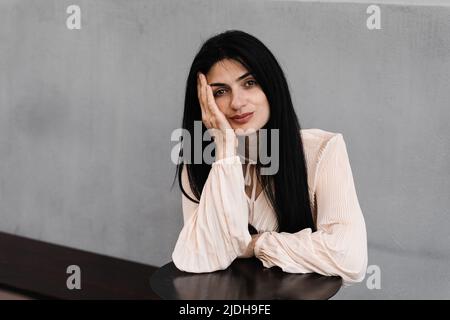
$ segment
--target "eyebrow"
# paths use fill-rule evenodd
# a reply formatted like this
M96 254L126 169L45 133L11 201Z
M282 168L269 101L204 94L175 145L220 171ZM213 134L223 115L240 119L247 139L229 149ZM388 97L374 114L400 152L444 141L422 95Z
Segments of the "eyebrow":
M237 77L236 81L239 81L245 78L250 75L252 75L252 73L250 72L248 72L242 75L238 78ZM208 85L212 86L227 86L227 84L223 83L212 83Z

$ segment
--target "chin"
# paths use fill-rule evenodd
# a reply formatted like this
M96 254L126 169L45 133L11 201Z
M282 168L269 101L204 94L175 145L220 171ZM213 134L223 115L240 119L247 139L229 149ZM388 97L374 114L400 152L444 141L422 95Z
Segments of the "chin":
M238 125L240 124L234 125L233 124L233 128L237 136L246 136L250 135L254 133L258 130L261 129L257 126L253 125L250 123L245 123L247 124Z

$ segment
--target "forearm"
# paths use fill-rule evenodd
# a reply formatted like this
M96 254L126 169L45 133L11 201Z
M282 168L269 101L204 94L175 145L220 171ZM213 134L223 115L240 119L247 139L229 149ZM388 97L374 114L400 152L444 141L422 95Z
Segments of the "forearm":
M186 220L175 247L172 259L179 269L190 272L208 272L226 268L237 257L244 253L251 239L248 229L248 209L245 195L242 169L239 158L237 156L223 160L218 160L213 165L202 192L199 204L196 208L184 206L183 211ZM191 212L184 212L186 210L195 210Z
M232 129L227 130L224 132L220 130L214 129L210 129L214 140L215 145L216 161L222 160L223 159L232 157L237 155L238 140Z

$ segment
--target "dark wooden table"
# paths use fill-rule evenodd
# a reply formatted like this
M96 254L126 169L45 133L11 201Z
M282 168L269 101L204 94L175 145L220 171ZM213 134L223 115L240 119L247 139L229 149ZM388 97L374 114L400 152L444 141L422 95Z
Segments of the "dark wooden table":
M33 298L42 299L160 299L157 295L153 293L148 282L149 277L156 271L157 267L138 263L57 245L0 232L0 288L24 294ZM69 265L78 265L81 270L81 290L69 290L65 284L69 275L66 271Z
M337 293L342 284L342 279L338 277L329 277L316 274L297 274L285 273L279 267L269 268L264 268L262 264L258 259L237 259L225 270L208 273L188 273L178 270L172 261L155 271L150 279L152 290L163 299L172 300L272 300L280 299L289 300L316 299L323 300L328 299Z

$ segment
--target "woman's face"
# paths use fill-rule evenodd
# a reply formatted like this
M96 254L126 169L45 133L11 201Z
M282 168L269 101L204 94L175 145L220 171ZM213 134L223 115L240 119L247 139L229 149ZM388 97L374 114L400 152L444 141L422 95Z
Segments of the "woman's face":
M207 83L211 86L216 104L228 120L231 126L234 130L241 129L243 134L247 133L253 130L258 130L266 124L270 116L270 110L268 101L263 91L255 79L242 64L235 60L225 59L214 64L206 75Z

